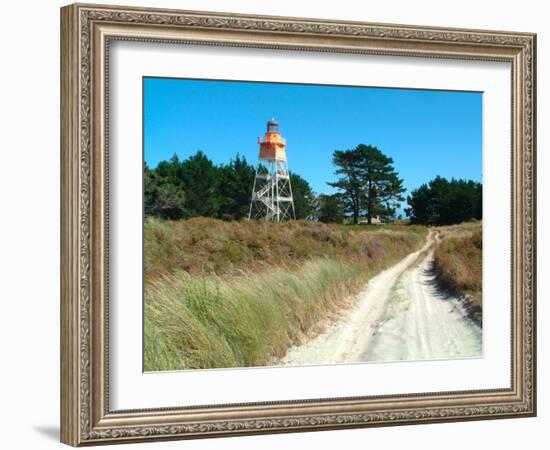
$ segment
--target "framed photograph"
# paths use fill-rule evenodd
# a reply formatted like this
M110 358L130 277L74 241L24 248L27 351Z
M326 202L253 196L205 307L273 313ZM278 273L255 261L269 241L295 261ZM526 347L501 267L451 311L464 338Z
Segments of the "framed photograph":
M74 4L61 9L61 274L61 441L74 446L98 444L534 416L536 412L535 207L535 145L536 36L531 33L459 29Z

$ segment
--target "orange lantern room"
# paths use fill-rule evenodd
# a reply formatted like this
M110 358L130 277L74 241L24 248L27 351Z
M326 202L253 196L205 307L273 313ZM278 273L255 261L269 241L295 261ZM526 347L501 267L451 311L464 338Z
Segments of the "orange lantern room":
M263 139L258 138L258 142L260 146L260 153L259 158L260 160L275 161L286 161L286 143L285 139L281 137L279 130L279 123L273 118L267 122L267 130Z

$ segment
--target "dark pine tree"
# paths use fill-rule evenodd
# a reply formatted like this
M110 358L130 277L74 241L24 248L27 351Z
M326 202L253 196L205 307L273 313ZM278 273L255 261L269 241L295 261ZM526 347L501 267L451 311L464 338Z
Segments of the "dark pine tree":
M393 217L400 201L404 200L403 194L405 190L399 177L393 166L393 159L383 154L378 148L368 145L360 144L354 149L341 151L336 149L333 156L333 163L338 169L334 172L341 177L336 181L328 184L338 189L344 205L344 211L353 217L353 222L358 223L359 216L366 216L369 224L376 215L386 219Z
M446 225L460 223L472 219L482 219L482 184L471 180L451 179L450 181L442 177L438 176L429 182L412 191L407 200L409 206L405 211L412 223L431 225Z
M219 199L219 209L218 213L221 218L228 220L237 220L247 216L249 207L252 188L255 174L255 170L253 166L247 163L246 159L237 154L235 158L231 160L229 164L221 166L219 170L220 178L218 193Z
M341 177L335 182L326 183L340 191L338 195L342 203L345 212L351 215L354 223L357 224L360 216L363 210L365 195L362 182L359 157L358 153L354 150L335 150L333 154L333 163L336 167L335 174Z
M316 197L309 183L303 178L297 174L291 172L290 177L295 213L297 220L304 219L309 219L312 217L315 207Z
M337 195L319 195L319 207L318 218L320 222L327 223L342 223L344 219L344 209L340 197Z
M196 154L181 163L179 174L184 191L186 194L186 210L190 216L207 216L214 217L218 215L220 201L218 189L219 187L219 170L205 154L205 153L199 150Z
M157 170L150 170L146 164L144 166L144 212L146 216L155 216L164 219L176 220L186 217L185 204L185 195L181 185L176 178L172 177L165 172L165 177L160 176ZM163 165L163 169L168 169L170 164Z

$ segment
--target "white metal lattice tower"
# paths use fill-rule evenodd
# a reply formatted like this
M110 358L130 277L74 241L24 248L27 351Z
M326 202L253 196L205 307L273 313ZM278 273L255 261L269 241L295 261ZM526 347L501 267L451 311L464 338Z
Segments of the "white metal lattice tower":
M280 222L286 220L295 219L295 212L291 184L286 155L286 141L280 134L278 122L274 119L267 121L267 130L263 139L259 138L258 142L260 147L258 163L253 187L249 213L249 220L255 219Z

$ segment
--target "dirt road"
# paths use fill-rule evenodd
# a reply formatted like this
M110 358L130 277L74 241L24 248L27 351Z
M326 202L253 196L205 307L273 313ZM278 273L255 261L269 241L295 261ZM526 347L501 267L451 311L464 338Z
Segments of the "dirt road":
M434 246L437 242L436 232L430 231L425 245L418 251L410 254L397 264L374 277L357 297L352 307L336 322L329 325L327 330L302 346L291 348L280 364L287 365L341 363L351 362L437 359L441 358L482 356L482 336L480 327L466 317L459 299L446 295L437 288L432 271Z

